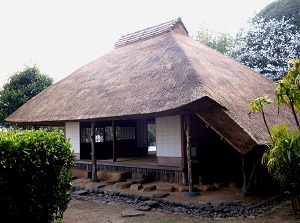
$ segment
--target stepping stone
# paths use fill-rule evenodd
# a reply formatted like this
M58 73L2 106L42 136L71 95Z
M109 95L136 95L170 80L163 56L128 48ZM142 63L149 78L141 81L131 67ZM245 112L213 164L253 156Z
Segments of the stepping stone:
M93 182L89 182L84 185L85 188L98 189L102 187L106 186L106 184L102 182L101 183Z
M189 186L179 186L174 188L177 190L179 191L177 192L188 192L189 190Z
M191 192L185 192L184 196L191 197L195 197L201 195L197 192L193 191Z
M75 191L74 194L79 195L84 195L88 194L88 191L84 190L79 190L81 191Z
M133 184L129 182L119 182L114 184L114 188L124 189L127 188L128 188Z
M222 188L226 187L229 185L225 183L214 183L214 186L219 189Z
M97 189L101 188L106 186L107 185L103 183L98 185L97 184Z
M107 185L113 185L118 182L120 181L117 180L108 180L104 181L104 184Z
M151 209L151 207L147 205L148 206L141 206L137 208L137 210L142 211L150 211Z
M138 183L142 184L147 182L147 179L145 178L141 178L143 179L127 179L127 182L130 182L134 184Z
M73 177L82 178L91 178L92 174L92 171L85 170L73 169L71 171Z
M171 185L156 185L156 187L157 191L170 192L172 192L174 189L175 188Z
M148 200L143 203L147 206L153 207L157 207L159 204L159 202L157 201L152 200Z
M130 211L122 211L122 217L128 217L143 216L144 214L144 212L142 211L134 211L128 210Z
M163 198L169 195L169 193L165 193L161 192L160 193L156 193L151 195L151 198Z
M116 171L104 170L100 170L102 171L97 171L97 175L99 179L108 180L122 181L126 181L127 179L131 178L131 174L129 172L123 171Z
M133 184L137 184L138 182L138 180L136 179L127 179L127 182L129 182Z
M143 192L147 191L151 191L156 189L156 186L154 185L149 186L145 185L147 186L144 185L143 190Z
M213 185L200 185L198 188L199 190L204 192L207 191L212 191L218 189Z
M142 189L142 185L140 184L132 184L130 187L131 190L137 191L141 189Z

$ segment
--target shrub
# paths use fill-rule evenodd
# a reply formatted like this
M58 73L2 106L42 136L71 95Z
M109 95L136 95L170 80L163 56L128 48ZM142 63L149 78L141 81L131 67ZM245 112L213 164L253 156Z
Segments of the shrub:
M156 138L155 133L152 129L148 129L148 146L154 146L156 142Z
M75 164L73 151L70 150L70 142L63 135L61 131L26 130L28 131L0 131L0 217L9 219L13 222L51 222L62 219L63 215L67 208L71 198L71 191L72 187L71 183L72 177L70 170Z

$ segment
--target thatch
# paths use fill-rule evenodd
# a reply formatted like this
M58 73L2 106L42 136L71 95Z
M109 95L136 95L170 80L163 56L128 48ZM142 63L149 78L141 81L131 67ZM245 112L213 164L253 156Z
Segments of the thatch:
M242 154L251 150L257 144L263 144L267 141L266 130L259 115L249 116L248 109L250 101L263 95L272 95L274 91L274 83L253 70L194 40L188 36L182 23L179 19L173 26L172 29L138 41L119 44L117 48L79 69L64 79L54 84L29 101L9 117L7 121L25 124L41 124L62 123L68 121L119 119L142 117L146 115L159 115L166 113L179 113L187 110L188 106L192 105L193 109L198 112L201 117L211 122L212 127L230 138L230 143L236 147ZM268 121L271 125L278 122L290 122L289 118L278 117L275 109L267 112ZM210 107L203 103L206 97L215 103ZM211 107L221 109L221 112L210 112ZM240 130L244 132L239 138L235 137ZM222 119L221 114L226 114L227 119ZM241 128L229 128L234 124Z

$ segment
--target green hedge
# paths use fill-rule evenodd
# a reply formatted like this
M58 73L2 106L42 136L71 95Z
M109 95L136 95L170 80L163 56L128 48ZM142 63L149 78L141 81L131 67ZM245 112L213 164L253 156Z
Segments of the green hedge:
M8 219L13 222L51 222L62 219L63 215L67 208L71 198L71 191L72 187L71 183L72 177L70 173L71 168L75 165L74 152L70 150L70 142L66 139L61 131L30 130L24 131L0 131L0 217Z

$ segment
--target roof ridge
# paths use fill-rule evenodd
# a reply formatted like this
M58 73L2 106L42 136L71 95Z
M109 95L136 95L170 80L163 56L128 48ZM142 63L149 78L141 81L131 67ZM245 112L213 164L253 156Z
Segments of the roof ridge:
M176 24L181 23L186 31L188 33L181 19L181 17L176 18L178 19L171 20L167 22L162 23L158 25L153 26L124 35L122 35L120 39L114 44L114 47L119 47L138 41L147 39L170 31L174 28Z

